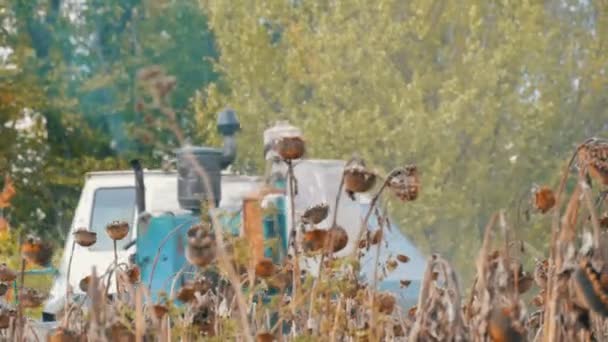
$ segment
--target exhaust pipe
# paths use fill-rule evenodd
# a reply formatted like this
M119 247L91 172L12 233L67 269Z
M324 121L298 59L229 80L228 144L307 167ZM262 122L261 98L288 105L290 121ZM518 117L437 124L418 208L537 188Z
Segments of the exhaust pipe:
M130 162L135 176L136 199L136 203L138 212L138 216L145 212L146 208L145 201L145 187L143 177L143 170L140 161L135 159Z
M222 111L218 114L218 120L217 127L218 131L223 137L223 142L222 155L220 165L222 169L223 169L230 165L235 159L237 150L235 133L240 130L240 124L236 116L236 112L229 108Z

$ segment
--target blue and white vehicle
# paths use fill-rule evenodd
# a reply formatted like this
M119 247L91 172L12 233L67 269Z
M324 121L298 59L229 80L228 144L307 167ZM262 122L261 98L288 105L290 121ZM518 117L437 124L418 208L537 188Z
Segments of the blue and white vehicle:
M177 170L144 170L138 175L137 171L115 171L93 172L86 174L84 185L65 246L66 252L72 248L74 230L84 227L97 233L97 243L89 248L76 245L69 279L66 283L69 253L64 253L49 299L44 305L43 318L50 327L64 306L66 287L70 285L75 296L83 295L78 286L81 279L90 274L93 267L100 274L114 263L113 241L105 233L106 224L114 220L125 220L132 226L128 237L117 243L119 262L134 262L140 267L142 282L150 286L153 294L163 290L167 291L173 277L186 263L184 252L186 230L198 221L201 214L189 200L196 192L188 188L189 173L178 153ZM279 220L262 217L247 217L243 209L247 202L264 184L263 177L242 175L220 170L227 165L223 161L218 168L211 167L211 180L220 183L214 189L219 194L218 209L234 214L227 225L230 234L247 235L241 229L248 220L262 220L256 223L264 240L279 237L286 250L288 237L295 226L289 216L291 200L287 191L267 195L261 202L272 201L278 209ZM325 160L305 159L297 162L294 172L298 183L298 192L293 199L297 218L309 206L323 202L330 206L330 216L318 225L318 228L329 228L334 210L334 204L345 162L340 160ZM403 302L413 303L417 297L419 285L424 273L425 261L423 256L413 244L402 234L397 226L393 226L384 235L389 244L381 249L380 262L384 261L392 254L406 254L410 259L409 263L401 264L378 284L380 288L392 291ZM348 245L335 256L350 254L358 244L357 238L363 217L369 207L369 197L362 195L353 200L344 195L339 203L337 223L346 229L349 236ZM199 148L187 148L205 156L197 159L207 171L209 156L232 160L234 152L234 141L227 141L228 148L221 149ZM374 273L375 245L363 258L362 277L370 278ZM303 257L300 267L314 276L318 273L318 260ZM286 177L284 167L268 158L270 174ZM407 289L399 289L399 279L407 279L413 281ZM157 256L158 261L152 276L152 266ZM236 130L229 130L230 136ZM111 294L116 288L109 288Z

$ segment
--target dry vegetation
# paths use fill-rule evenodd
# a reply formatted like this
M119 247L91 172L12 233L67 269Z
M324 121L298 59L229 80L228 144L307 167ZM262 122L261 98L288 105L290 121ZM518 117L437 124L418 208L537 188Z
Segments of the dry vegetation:
M530 199L539 215L552 215L552 225L546 229L550 241L547 260L538 260L531 273L524 270L525 243L518 240L504 212L495 213L485 229L484 239L475 263L476 278L468 289L462 287L450 263L437 254L429 258L417 304L411 308L400 308L394 294L377 291L377 282L400 263L408 263L408 255L398 255L381 264L376 262L375 276L366 283L359 278L360 261L363 253L376 252L376 260L385 241L383 232L389 221L375 206L383 195L393 196L405 202L416 200L421 190L419 172L415 164L396 168L385 177L371 171L362 159L354 158L345 166L336 204L343 192L352 197L364 192L374 191L370 208L361 225L357 248L348 257L336 258L334 254L346 247L349 238L326 203L310 203L310 208L298 218L290 211L297 228L289 238L290 253L280 265L267 258L255 259L250 253L249 242L242 237L224 236L218 217L203 215L201 222L188 230L186 255L189 263L179 274L167 280L173 284L170 293L161 294L159 302L151 302L146 282L140 280L138 266L116 262L107 270L95 270L79 284L87 295L87 301L69 301L58 318L60 324L50 337L51 341L142 341L246 340L349 341L353 340L470 341L599 341L607 339L604 316L608 315L608 249L606 235L608 216L601 214L606 193L590 189L593 182L598 189L608 184L608 142L591 138L578 147L564 169L562 178L555 192L548 186L534 187ZM32 332L32 322L23 315L24 308L40 306L45 296L24 286L23 273L0 264L0 282L6 285L21 276L18 305L14 308L4 304L0 311L1 335L9 340L38 339ZM287 165L288 173L293 176L293 160L304 156L305 144L301 137L289 136L276 142L276 151ZM22 263L47 264L51 255L50 247L34 237L29 237L21 243ZM319 276L315 278L300 270L300 259L313 254L321 259ZM149 70L140 76L146 79L160 77L166 81L155 88L159 94L152 105L162 109L162 97L170 90L172 82ZM109 222L106 233L115 241L125 237L130 227L122 222ZM75 232L75 243L88 247L96 242L96 235L85 229ZM108 297L111 274L116 274L118 293ZM315 226L331 214L333 218L330 230L319 229ZM287 188L292 198L297 190L297 180L292 176ZM376 231L369 231L367 223L374 215L380 224ZM175 287L177 277L185 274L190 280L180 288ZM407 287L411 281L403 279L401 285Z
M604 316L608 314L608 271L606 267L606 216L597 215L606 195L602 192L594 201L590 185L591 179L603 185L608 184L608 142L592 139L581 145L566 168L556 193L545 187L534 188L531 198L538 212L553 214L550 258L538 261L531 274L523 270L521 258L525 252L503 212L496 213L486 227L484 240L476 261L477 277L469 291L463 292L454 271L446 260L435 254L429 259L417 306L405 310L398 306L394 294L378 292L375 285L384 272L391 272L397 262L408 263L408 256L400 255L377 266L376 277L366 284L357 277L360 257L374 244L382 245L387 219L371 207L361 227L361 237L355 255L337 259L332 255L345 247L348 237L344 229L335 224L328 231L314 227L330 214L327 203L314 204L297 220L302 230L290 243L293 253L279 266L264 257L252 263L245 239L223 236L217 217L205 217L188 231L187 259L195 270L186 284L162 296L160 302L152 303L146 285L140 281L137 266L115 263L101 275L95 271L80 282L81 289L87 293L89 301L67 302L59 327L51 336L51 341L104 340L165 340L230 339L268 341L275 340L315 340L326 336L332 341L350 340L464 340L518 341L529 340L564 341L605 339ZM45 296L22 285L19 291L19 304L14 309L5 305L0 311L0 327L7 339L34 338L30 323L22 314L23 309L40 306ZM394 169L384 180L373 198L375 204L386 188L403 201L415 200L421 187L416 166ZM354 159L345 168L341 185L350 196L369 191L380 176L371 172L362 160ZM21 249L23 261L43 265L49 262L51 253L47 245L33 236L23 240ZM320 277L313 278L298 270L298 257L315 254L322 259ZM292 172L291 158L301 158L304 144L289 141L287 150L280 152ZM125 237L129 227L124 222L109 222L106 233L116 241ZM95 244L96 235L86 230L78 230L74 242L86 247ZM15 280L21 273L0 264L0 281L7 284ZM575 164L579 172L570 197L565 191L571 164ZM110 274L118 273L118 296L108 296ZM366 222L373 214L382 223L377 231L368 231ZM539 288L536 296L521 297L533 287ZM495 250L492 246L492 240L500 242ZM402 286L408 286L410 281L403 279ZM569 199L562 211L563 199ZM292 181L290 191L296 190Z

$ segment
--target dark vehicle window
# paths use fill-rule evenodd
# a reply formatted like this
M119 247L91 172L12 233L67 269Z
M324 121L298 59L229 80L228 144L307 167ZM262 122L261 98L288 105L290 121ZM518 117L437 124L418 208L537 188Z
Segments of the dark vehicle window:
M108 236L105 231L106 225L115 220L127 221L132 228L135 212L135 188L131 187L123 187L121 188L103 188L96 190L94 197L91 219L91 230L97 233L97 243L89 248L92 250L98 251L113 250L113 242ZM125 239L116 242L119 250L123 248L130 240L131 233Z

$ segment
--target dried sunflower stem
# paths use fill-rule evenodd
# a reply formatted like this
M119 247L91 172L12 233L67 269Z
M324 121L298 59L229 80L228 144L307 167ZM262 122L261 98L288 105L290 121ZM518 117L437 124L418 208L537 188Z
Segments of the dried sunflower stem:
M71 249L68 265L66 277L66 293L64 301L65 301L64 306L64 317L61 326L67 329L68 323L68 309L70 305L71 294L70 281L70 276L73 257L76 243L74 238Z
M472 317L473 312L472 307L474 302L475 294L475 289L477 285L479 277L479 275L477 275L474 279L473 284L470 291L469 296L467 307L467 323L470 323L470 321Z
M119 281L117 269L118 269L118 262L117 245L117 241L115 240L113 240L114 258L114 265L115 269L114 273L116 285L116 294L117 300L119 297Z
M434 260L435 256L432 256L427 262L424 275L421 289L417 304L416 319L411 329L408 337L408 341L413 342L418 341L422 323L422 320L424 315L423 311L423 307L426 302L429 295L433 274L433 270Z
M563 198L563 194L569 173L569 169L582 145L577 148L572 156L568 164L564 167L560 181L558 190L556 194L556 204L553 210L551 239L549 265L547 284L547 290L545 296L545 303L549 304L548 310L546 309L544 313L543 324L543 341L548 342L556 341L556 333L557 328L555 320L557 307L556 271L558 267L561 267L561 256L558 252L558 236L560 228L560 210Z
M18 300L17 323L17 338L16 340L20 342L24 341L25 336L24 335L24 322L22 298L24 288L25 272L26 260L21 256L21 263L20 284L19 289L17 294ZM19 239L22 241L22 238Z
M591 191L589 185L585 181L581 181L580 186L583 191L583 194L587 208L591 217L591 220L593 228L593 248L603 254L604 251L599 250L600 243L601 229L597 214L593 205L591 197ZM605 257L605 255L600 256Z
M308 316L308 320L312 319L313 303L314 297L316 290L317 284L321 282L323 275L326 253L329 253L331 259L333 245L335 236L332 234L330 234L329 249L327 252L323 250L320 260L318 275L313 284L312 289L310 296L310 300ZM336 227L337 219L338 207L341 199L341 195L343 191L344 181L345 177L343 171L334 204L334 208L332 222L330 228Z
M223 238L223 233L221 228L221 224L213 210L215 207L215 197L212 191L211 182L207 173L192 153L186 153L185 156L194 167L196 172L202 179L205 186L207 198L209 199L209 215L211 218L213 226L215 227L214 232L217 244L217 258L221 267L226 271L229 281L235 292L235 296L238 304L238 309L240 320L240 326L247 341L253 342L252 334L246 311L246 301L241 291L240 280L237 274L229 260L226 254ZM163 105L158 100L157 105L158 109L170 120L170 127L182 147L186 144L184 136L176 121L176 116L174 110L167 106Z
M90 321L91 325L88 332L88 336L89 340L94 341L101 340L100 336L101 322L103 317L101 317L102 313L101 306L102 308L101 298L100 294L102 290L98 288L98 281L96 268L97 267L93 266L91 274L90 283L88 289L88 295L91 300L91 317Z
M496 223L498 219L498 213L494 213L487 224L484 230L484 237L481 248L479 252L476 264L477 268L477 283L476 292L479 294L482 290L486 288L486 274L485 274L487 267L487 257L490 246L490 239L492 230Z
M297 293L299 286L300 273L299 264L298 252L297 245L297 234L295 224L295 177L293 169L293 164L291 160L287 160L289 182L288 182L290 202L291 232L293 232L293 236L296 241L291 241L293 250L294 257L293 261L292 284L292 303L296 302ZM297 308L292 304L292 313L295 315Z
M380 253L382 245L382 241L379 241L376 248L376 252L374 264L374 275L372 281L372 286L369 297L370 307L371 312L370 323L370 333L372 341L376 341L376 318L375 295L377 287L378 277L378 266L380 257ZM378 216L379 227L382 236L384 233L384 222L386 221L379 217Z
M247 341L253 341L252 335L246 311L246 301L243 296L240 284L240 279L229 260L225 250L223 236L223 232L221 228L221 224L215 213L210 210L210 214L214 227L218 227L214 231L218 247L217 250L217 256L221 266L226 272L230 283L233 288L238 305L238 309L240 317L243 332ZM209 178L205 171L200 168L200 171L203 176L206 188L211 189ZM214 206L212 194L211 195L210 202L212 207ZM194 155L190 157L194 159Z
M364 231L366 230L369 219L381 195L385 189L388 185L388 183L391 177L389 176L378 191L373 197L370 203L370 206L364 218L361 226L359 232L357 241L361 240Z
M484 235L481 247L480 248L476 262L476 270L477 272L474 284L471 290L467 314L469 322L472 322L473 318L473 305L475 296L481 297L485 296L487 287L487 277L486 273L487 269L487 258L490 247L490 242L493 230L499 218L499 213L495 212L491 217L484 229ZM486 330L478 332L483 336L486 334Z
M517 240L512 240L509 247L512 248L515 243L519 243L523 251L524 247L526 252L530 252L534 256L538 258L539 258L543 257L543 253L536 247L528 242L523 240L519 240L515 239Z
M364 233L368 228L367 224L376 205L381 195L386 188L389 184L389 183L397 173L401 171L401 168L395 168L389 173L382 185L378 191L373 197L370 203L370 206L361 224L356 242L357 244L362 238ZM357 248L354 248L350 258L355 258L357 252Z
M462 323L463 323L460 309L461 307L461 297L460 288L457 276L453 269L450 265L446 260L439 256L438 256L435 263L440 265L445 280L448 288L453 290L454 297L453 301L451 316L454 317L453 326L449 331L449 335L447 340L451 341L455 340L454 335L462 337L463 331Z
M516 302L519 296L519 272L518 267L514 266L511 260L510 256L511 234L511 227L507 222L505 216L504 209L499 212L499 218L498 222L503 232L504 240L504 257L502 260L505 270L512 272L513 276L513 283L514 291L511 292L511 301Z
M38 335L34 329L32 325L28 324L27 325L27 326L29 329L36 342L39 342L40 341L38 337Z
M389 178L386 180L378 191L373 197L370 203L370 206L363 220L359 229L355 243L358 244L361 240L365 231L367 231L368 227L368 222L380 196L388 184ZM356 246L351 253L351 257L353 260L356 256L358 249Z
M344 172L342 172L341 180L339 185L334 204L334 209L331 227L332 227L336 226L337 220L338 209L339 203L341 199L342 194L344 185L344 181L345 177Z
M333 325L330 335L330 342L335 342L336 340L336 333L338 329L339 323L340 314L342 302L342 296L339 296L338 301L336 304L336 310L334 318Z
M570 199L561 220L561 228L559 232L558 241L561 241L563 243L570 243L574 240L575 236L576 224L579 211L581 192L582 190L581 183L578 183L570 197Z
M111 279L113 274L115 274L119 271L121 266L126 267L127 267L125 263L120 263L116 265L115 266L112 262L108 267L104 273L100 276L100 280L107 276L107 279L105 288L105 292L106 296L109 294Z
M297 301L294 301L296 305L295 306L297 307L304 302L305 299L308 298L308 294L309 295L311 290L307 290L307 291L303 293L303 295L299 297ZM275 324L270 331L272 332L275 331L284 320L284 317L280 316L276 323Z
M249 279L245 279L241 285L246 281L250 284L249 285L252 289L255 288L256 277L255 270L254 260L252 257L252 259L249 266L247 278ZM253 303L254 299L255 291L251 290L249 294L247 302L247 306L249 309Z
M142 291L140 286L135 291L135 324L136 342L142 342L144 338L145 326L145 321L143 313L143 304Z
M87 297L88 297L88 294L85 294L85 298L77 305L75 303L71 305L70 306L68 311L66 315L66 319L69 323L69 320L73 312L74 312L78 309L81 309L85 302Z
M515 227L521 227L521 213L522 215L521 209L522 203L529 195L530 190L526 188L526 191L522 192L522 193L519 198L515 199L516 202L517 200L516 209L516 218ZM529 203L528 201L528 205L529 207Z
M188 265L189 264L184 264L179 270L173 277L172 280L169 294L169 298L174 298L174 294L175 286L177 282L177 280L185 271Z
M312 320L312 315L314 306L314 302L316 291L317 286L318 284L321 280L322 274L320 270L319 272L318 276L314 281L311 290L309 302L308 317L307 322L308 322ZM319 268L320 269L322 268L323 259L324 253L321 259L321 264Z

